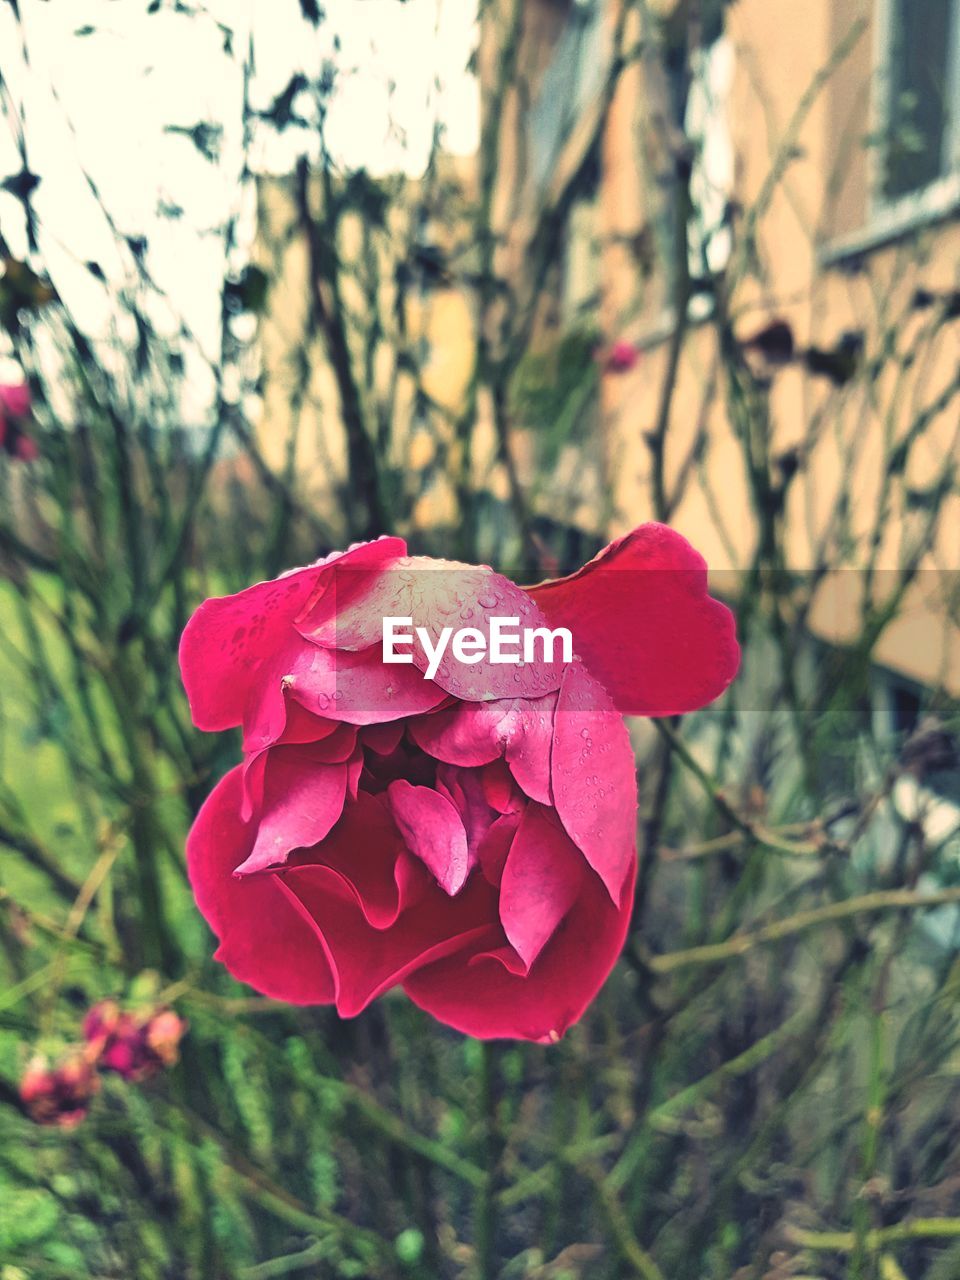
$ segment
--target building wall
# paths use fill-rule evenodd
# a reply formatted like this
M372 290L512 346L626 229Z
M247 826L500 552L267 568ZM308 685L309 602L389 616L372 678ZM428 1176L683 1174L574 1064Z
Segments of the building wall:
M389 197L386 225L376 228L362 211L347 211L333 222L324 215L322 183L317 175L311 181L310 204L326 238L333 234L341 266L338 276L354 372L358 382L367 428L377 440L383 469L401 480L413 509L413 529L447 523L453 518L451 489L445 481L444 455L451 445L449 421L461 408L472 371L475 342L473 306L467 289L441 272L426 285L416 252L425 247L439 258L454 253L466 235L464 211L475 198L473 160L440 155L432 189L398 176L382 180ZM264 459L273 470L284 475L330 529L333 539L347 536L344 518L347 455L340 394L323 336L310 330L311 258L292 179L264 178L259 182L257 257L273 283L259 328L263 397L257 437ZM438 406L427 422L418 410L419 396ZM381 325L381 336L368 350L364 338ZM410 269L401 295L397 272ZM398 351L413 357L397 364Z
M795 362L782 368L749 366L770 381L758 398L768 417L762 445L772 485L779 479L778 466L796 467L781 520L787 565L803 571L824 562L848 567L826 584L813 620L821 635L842 640L859 618L863 566L875 562L877 591L890 588L924 529L932 491L950 458L959 461L960 400L952 392L960 362L960 321L935 324L935 312L911 305L919 287L940 291L958 287L960 225L948 219L921 227L917 235L871 244L868 200L870 111L873 65L873 5L851 0L739 0L728 12L736 66L728 122L735 157L733 198L740 226L728 274L734 283L724 303L741 339L778 317L790 323L798 347L832 348L847 330L864 332L866 372L840 388ZM650 164L631 163L631 157L670 147L657 76L641 64L624 78L610 119L601 201L620 239L606 242L602 266L607 333L630 336L645 351L633 372L606 375L603 388L614 531L654 516L653 455L646 437L657 421L669 366L669 298L648 286L621 241L643 233L656 213ZM677 496L668 516L720 572L748 567L761 533L713 315L690 326L672 390L665 444L666 488ZM881 641L878 659L927 682L935 680L952 660L955 684L960 684L955 602L942 598L956 583L944 570L960 570L960 500L953 484L903 618ZM745 219L756 208L756 263L739 262ZM902 472L887 477L892 453L909 440ZM793 134L796 112L809 94L809 111ZM770 188L771 168L783 165L782 180ZM861 14L867 18L857 39L850 36ZM845 58L836 53L845 38L851 45Z

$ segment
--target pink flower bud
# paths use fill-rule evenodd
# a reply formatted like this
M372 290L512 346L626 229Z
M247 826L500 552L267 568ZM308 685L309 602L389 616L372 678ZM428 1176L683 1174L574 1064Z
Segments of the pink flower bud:
M637 348L630 342L624 339L618 339L611 346L606 356L605 367L609 372L618 373L628 372L635 367L639 360L640 354Z

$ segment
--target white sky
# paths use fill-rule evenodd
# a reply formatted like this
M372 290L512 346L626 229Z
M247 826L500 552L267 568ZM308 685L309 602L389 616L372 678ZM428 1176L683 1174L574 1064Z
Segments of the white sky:
M252 33L255 43L254 105L265 108L299 69L315 75L339 36L341 51L335 57L342 74L328 123L328 146L344 164L377 172L422 171L437 117L445 123L445 149L461 154L476 151L479 113L476 82L465 69L474 45L474 4L465 0L323 0L328 20L316 31L301 19L298 0L210 0L199 17L175 13L175 0L166 0L158 14L146 14L148 0L20 0L30 64L27 70L11 8L0 0L0 70L8 90L4 105L25 112L30 167L44 178L35 196L43 250L68 305L91 307L89 276L78 264L94 258L110 273L116 261L111 239L82 176L86 168L123 233L150 237L149 269L212 354L216 342L219 282L223 271L219 240L204 231L221 224L238 205L240 63ZM201 120L226 125L220 164L206 162L187 138L164 131L169 123L191 127ZM255 151L256 168L288 172L302 144L290 135ZM19 168L10 119L0 117L0 178ZM17 248L18 206L0 192L0 223ZM160 201L184 209L180 220L158 220ZM225 56L219 22L232 28L235 58Z

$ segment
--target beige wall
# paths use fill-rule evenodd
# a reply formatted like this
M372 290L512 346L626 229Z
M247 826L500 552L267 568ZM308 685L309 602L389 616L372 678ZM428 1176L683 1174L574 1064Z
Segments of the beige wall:
M423 293L414 288L407 290L402 334L396 323L397 304L396 267L407 258L415 236L411 215L422 197L417 183L388 178L393 198L386 229L373 231L359 215L347 214L340 222L337 239L344 310L359 322L348 326L353 360L369 430L375 434L382 419L389 421L381 463L403 475L415 528L447 523L453 518L451 491L443 467L444 451L451 446L448 416L459 411L471 374L475 341L471 301L462 287L442 284ZM284 475L340 539L346 536L342 488L346 480L346 446L337 383L321 336L308 334L310 263L307 243L298 215L292 182L281 178L260 181L257 255L272 281L267 309L260 322L259 343L263 369L263 408L258 427L258 442L269 467ZM442 156L440 164L453 193L445 205L451 216L430 221L425 236L446 251L465 235L462 212L473 181L473 162ZM418 389L439 406L428 426L416 422L414 408ZM385 335L373 351L369 375L363 339L377 314ZM415 371L397 367L397 351L428 352L426 360L414 359ZM314 181L311 194L315 209L321 207L320 181Z

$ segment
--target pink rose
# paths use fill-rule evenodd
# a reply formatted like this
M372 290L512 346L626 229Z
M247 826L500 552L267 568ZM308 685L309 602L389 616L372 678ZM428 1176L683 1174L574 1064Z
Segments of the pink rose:
M663 715L693 710L718 696L737 672L738 652L730 611L709 596L703 559L679 536L661 525L644 525L611 545L575 575L524 590L489 569L406 555L403 540L383 537L229 597L205 601L186 626L179 650L194 723L209 732L242 726L244 761L222 779L204 805L188 838L188 870L199 907L220 940L217 956L238 979L277 999L299 1004L334 1003L342 1016L353 1016L394 985L443 1022L473 1036L555 1040L584 1013L619 956L629 923L636 870L635 763L621 713ZM485 653L468 663L446 653L428 680L428 643L414 648L409 666L384 662L383 618L412 618L436 652L441 627L489 629L491 617L517 617L523 629L568 627L573 637L573 660L548 662L542 650L517 664L497 664Z

